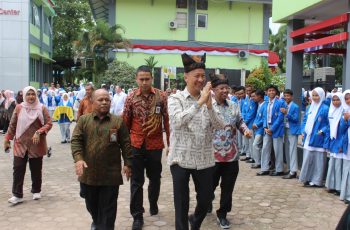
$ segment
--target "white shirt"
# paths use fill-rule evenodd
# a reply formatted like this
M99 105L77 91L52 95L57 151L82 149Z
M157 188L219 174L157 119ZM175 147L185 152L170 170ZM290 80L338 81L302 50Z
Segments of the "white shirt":
M268 120L268 124L271 124L272 123L271 118L272 120L272 113L273 107L275 100L275 98L272 100L269 99L269 101L267 111L268 115L267 113L268 118L267 116Z
M110 113L114 114L118 116L118 115L122 115L124 109L124 105L126 100L127 95L123 92L118 93L120 94L116 93L113 98L111 107L110 112Z
M170 96L168 100L168 106L170 125L170 152L168 156L168 164L171 165L178 164L180 167L190 169L206 169L215 165L215 160L213 152L213 133L214 129L223 129L225 126L223 119L215 109L215 108L209 110L206 105L198 106L196 99L192 97L186 87L186 89Z

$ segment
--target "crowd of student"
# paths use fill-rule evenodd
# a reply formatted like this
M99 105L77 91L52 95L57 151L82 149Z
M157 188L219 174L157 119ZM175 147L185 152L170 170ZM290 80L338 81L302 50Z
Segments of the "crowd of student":
M340 195L340 199L347 204L350 202L350 151L349 147L350 141L349 137L350 131L349 127L350 109L350 89L342 93L335 90L326 93L324 89L318 87L310 91L303 92L301 112L299 107L293 100L293 91L286 89L281 95L275 86L269 86L265 92L261 90L253 90L251 86L233 87L233 94L229 96L231 100L239 104L243 120L250 129L254 130L254 138L250 140L238 134L238 148L241 155L247 155L241 160L252 164L251 168L261 168L256 176L280 176L284 179L297 178L298 162L297 146L298 142L303 148L303 161L299 177L300 181L307 187L321 187L325 185L328 192ZM287 170L283 167L286 160ZM303 119L299 118L300 113Z

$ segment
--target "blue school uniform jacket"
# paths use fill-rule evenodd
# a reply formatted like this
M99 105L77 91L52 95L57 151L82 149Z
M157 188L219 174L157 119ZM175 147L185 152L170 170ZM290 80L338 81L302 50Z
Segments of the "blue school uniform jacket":
M61 96L55 96L54 98L56 105L60 105L59 104L61 101Z
M231 101L237 103L238 103L238 101L237 97L233 95L231 98Z
M52 107L53 105L53 99L51 95L48 95L47 99L48 103L48 107Z
M343 147L344 142L345 134L347 134L347 130L348 126L346 121L342 118L341 118L338 124L337 135L337 137L332 139L329 136L329 139L328 144L329 142L328 148L331 153L343 153L344 150ZM331 119L333 118L328 118Z
M266 108L267 104L266 101L264 101L261 107L257 109L257 113L253 123L254 124L259 128L255 129L255 135L264 135L264 121L266 114Z
M282 108L286 108L286 105L284 101L280 99L275 98L275 101L272 107L272 115L271 120L270 129L272 132L272 138L276 138L283 137L284 133L284 114L279 110ZM268 101L266 106L266 110L264 120L264 128L268 128L268 105L269 101Z
M329 108L326 104L322 103L316 115L314 124L310 139L309 146L328 149L329 143L329 125L328 114ZM304 137L303 144L304 142L306 137L305 128L306 123L309 113L310 108L309 106L305 114L301 128L301 133L305 134L304 135ZM318 134L319 131L323 131L321 135Z
M246 97L246 99L243 105L242 112L243 116L242 116L244 121L250 130L252 127L254 120L256 116L257 108L257 103L252 99L248 97Z
M347 151L349 147L349 143L347 142L349 142L348 138L349 138L348 134L348 130L350 127L350 120L346 121L342 118L340 122L344 122L343 123L345 126L346 127L345 132L343 135L343 146L342 144L343 149L343 153L346 154L347 154Z
M299 135L300 133L300 113L299 106L295 103L292 101L289 108L288 112L285 116L285 117L289 123L289 129L291 134L294 135Z

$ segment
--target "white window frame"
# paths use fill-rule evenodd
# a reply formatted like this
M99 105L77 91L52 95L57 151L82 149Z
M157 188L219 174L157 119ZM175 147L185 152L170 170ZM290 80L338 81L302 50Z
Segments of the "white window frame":
M178 24L178 28L187 28L188 26L188 14L187 12L183 12L179 11L180 12L176 12L176 20ZM185 23L186 24L180 24L179 21L178 14L182 14L186 16Z
M202 13L197 13L196 16L196 28L199 29L207 29L208 27L208 14ZM199 27L198 25L199 19L198 21L199 16L205 16L206 20L205 21L205 27Z
M33 11L31 12L33 12L35 24L34 24L35 26L40 27L40 20L38 6L35 4L34 3L32 7Z

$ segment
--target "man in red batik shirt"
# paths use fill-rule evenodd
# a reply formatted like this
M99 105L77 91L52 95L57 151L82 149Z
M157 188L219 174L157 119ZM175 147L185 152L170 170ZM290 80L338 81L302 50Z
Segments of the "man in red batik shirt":
M162 149L165 147L163 141L163 132L162 125L164 125L167 139L167 146L169 146L169 134L170 136L168 110L166 93L152 87L153 78L150 67L145 66L141 66L137 69L136 80L139 88L133 91L127 98L125 103L123 117L126 124L130 131L131 144L133 157L132 162L131 190L130 211L134 219L132 230L142 229L144 208L143 207L143 195L144 173L146 169L146 175L149 179L148 193L148 197L150 204L150 214L154 215L158 214L158 207L157 203L159 196L160 186L160 182L162 167L161 161L162 157Z

